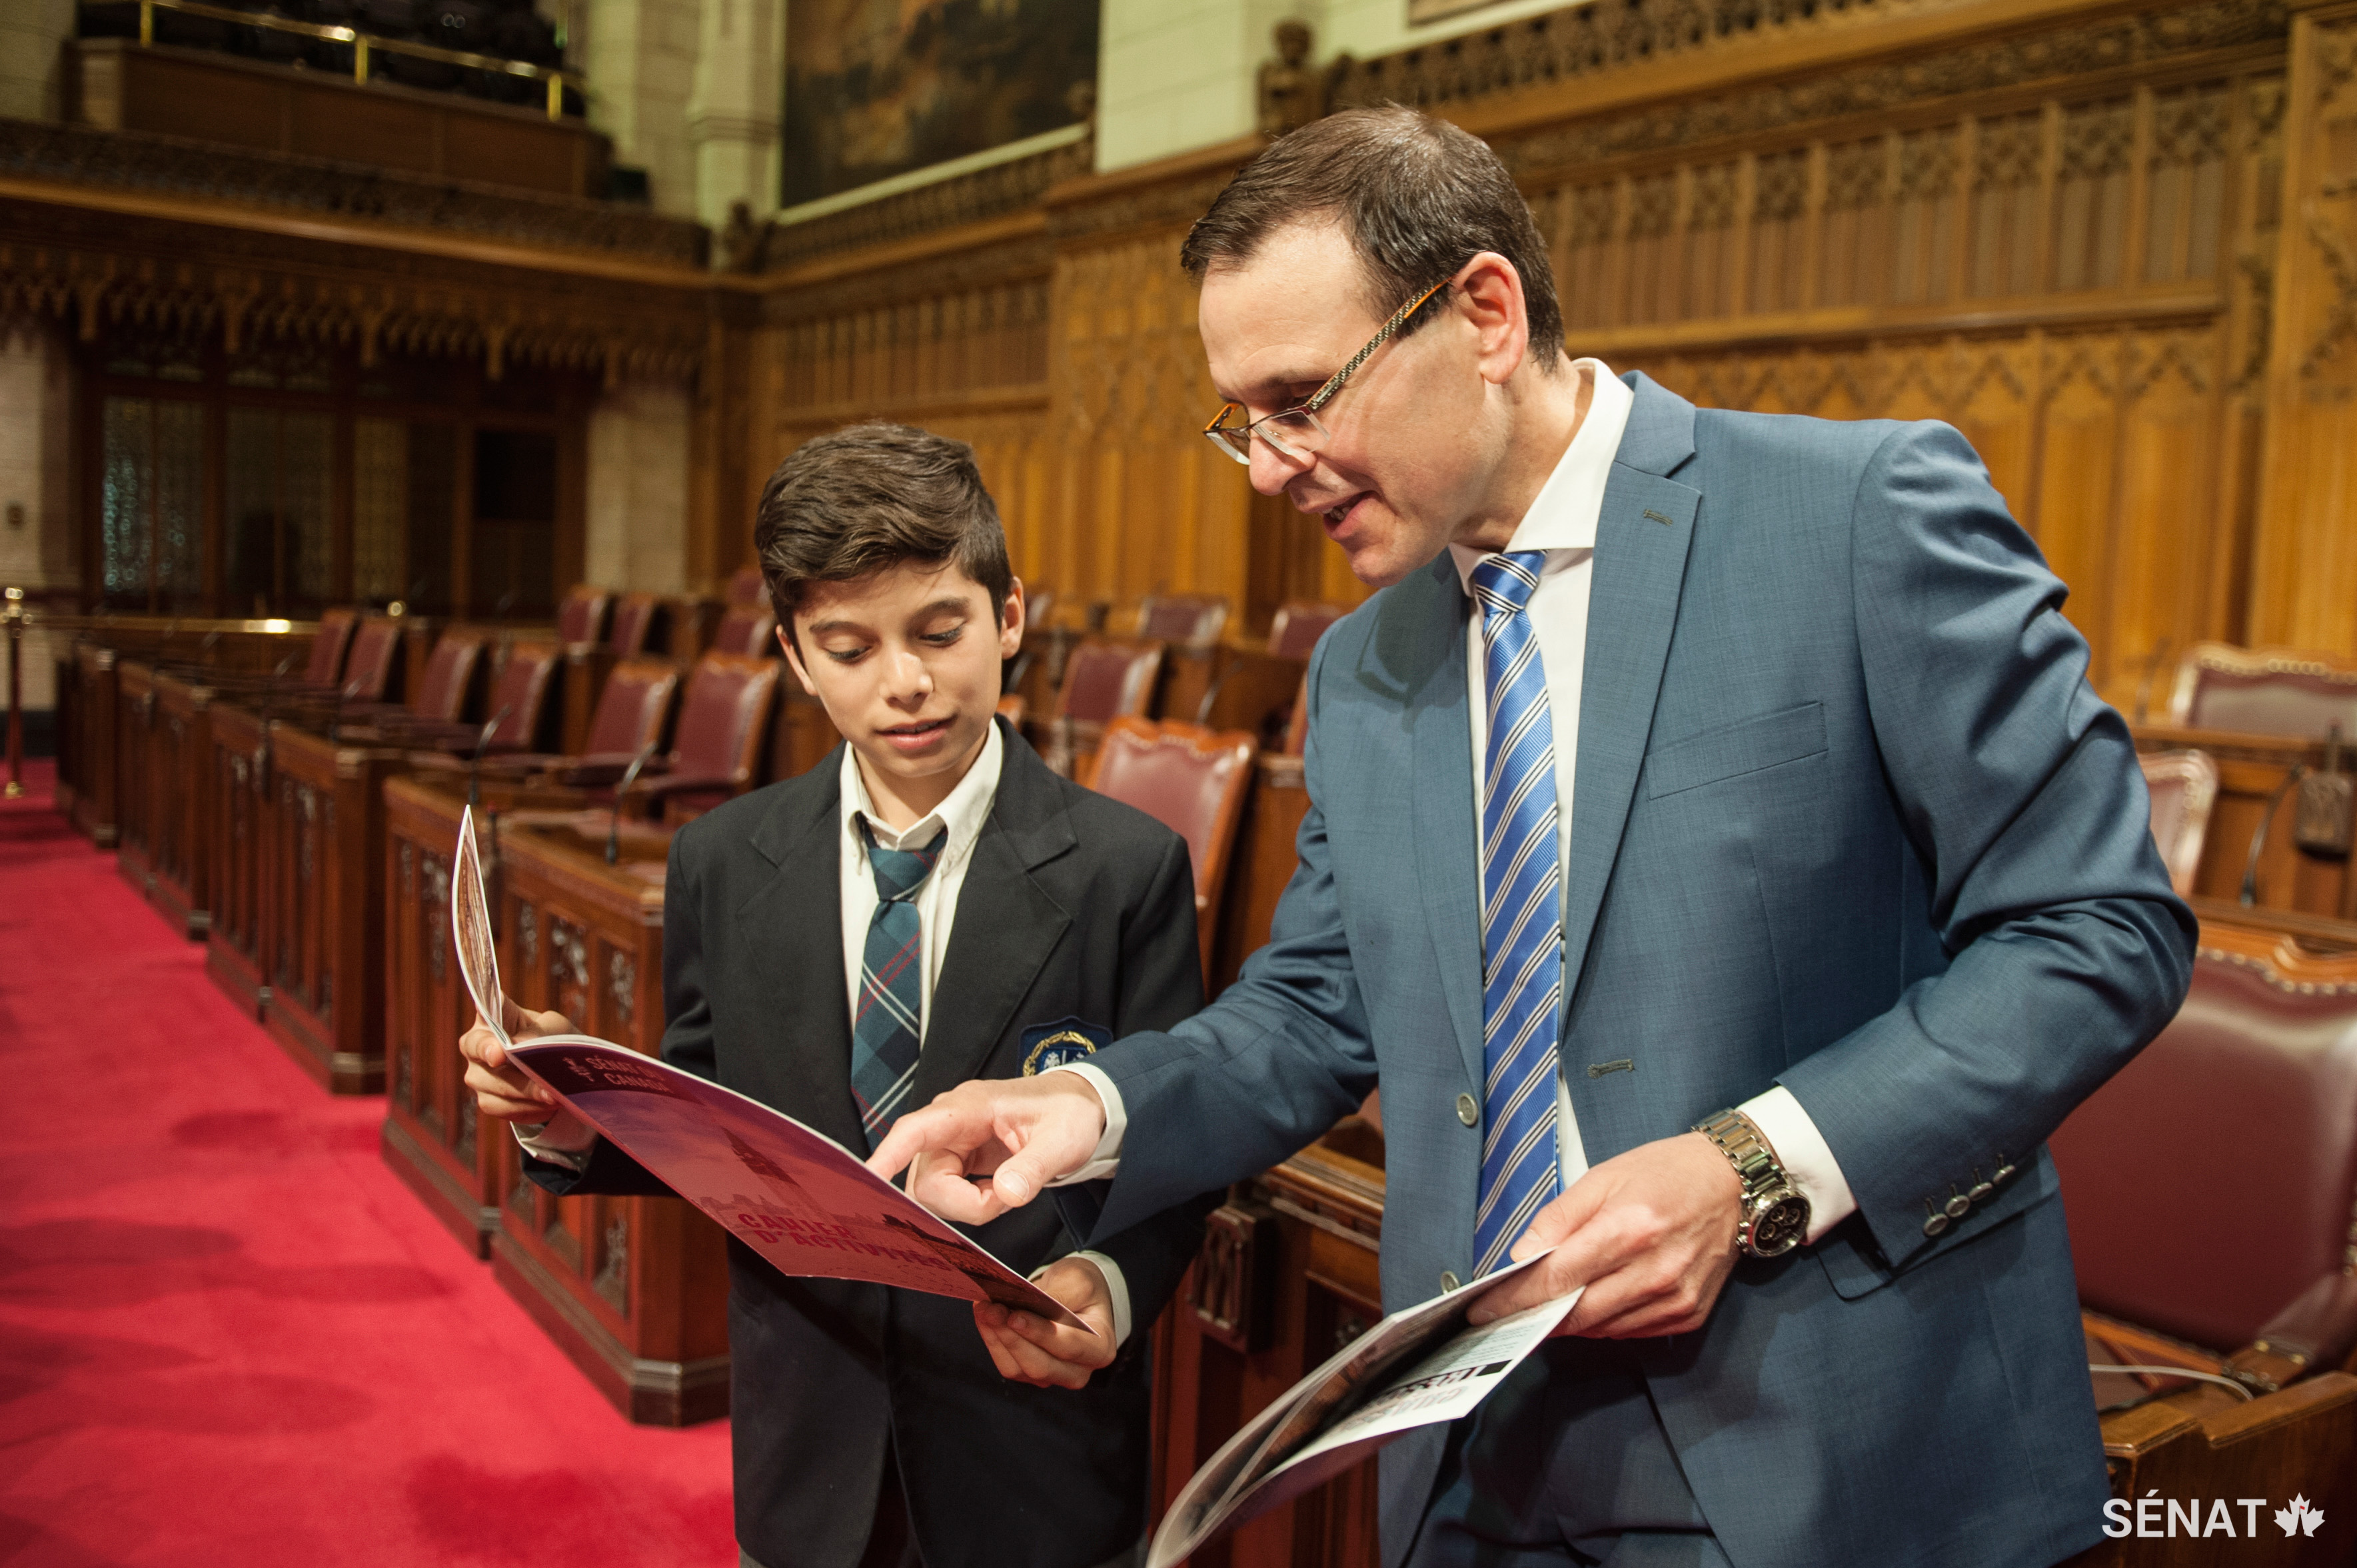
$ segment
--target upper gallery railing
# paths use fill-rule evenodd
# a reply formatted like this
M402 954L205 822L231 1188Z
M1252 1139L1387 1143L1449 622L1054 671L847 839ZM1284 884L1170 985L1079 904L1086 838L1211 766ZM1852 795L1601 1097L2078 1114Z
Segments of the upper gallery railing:
M163 10L352 46L354 81L370 81L371 52L393 53L544 82L547 115L553 120L563 116L565 89L584 91L585 81L575 73L530 63L371 34L348 27L310 23L272 15L206 4L199 0L139 0L139 43L151 46L156 40L155 13Z

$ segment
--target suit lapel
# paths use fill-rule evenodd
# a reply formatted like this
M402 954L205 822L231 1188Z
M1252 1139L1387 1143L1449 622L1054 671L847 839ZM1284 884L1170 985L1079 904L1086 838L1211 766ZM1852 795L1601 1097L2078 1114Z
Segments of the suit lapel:
M1044 964L1071 922L1070 915L1032 876L1032 870L1072 848L1077 843L1051 773L1011 731L1003 731L1004 766L989 819L977 841L959 897L949 945L933 993L925 1039L908 1103L912 1108L983 1072Z
M1408 696L1414 760L1414 819L1418 884L1438 967L1443 997L1472 1084L1484 1082L1479 838L1473 810L1466 628L1469 607L1451 557L1445 553L1428 570L1439 608L1415 614L1417 622L1436 628L1442 641L1426 662L1426 678Z
M1563 915L1566 994L1575 993L1626 825L1671 642L1700 493L1649 469L1674 467L1692 454L1692 407L1639 379L1637 403L1606 489L1595 549L1587 631L1568 865L1565 868Z
M754 1067L770 1081L749 1092L858 1154L866 1148L849 1081L851 1042L840 892L839 749L786 791L753 836L754 848L769 861L772 873L736 913L747 951L756 956L755 998L764 1034Z

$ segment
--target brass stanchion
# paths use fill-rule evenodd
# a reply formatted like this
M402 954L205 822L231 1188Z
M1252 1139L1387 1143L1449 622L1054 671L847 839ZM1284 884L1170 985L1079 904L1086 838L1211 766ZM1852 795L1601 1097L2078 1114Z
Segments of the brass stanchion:
M22 630L25 618L24 589L12 585L5 591L5 607L0 615L8 624L8 700L5 739L8 776L4 797L12 800L22 798L27 793L23 781L23 748L20 661Z

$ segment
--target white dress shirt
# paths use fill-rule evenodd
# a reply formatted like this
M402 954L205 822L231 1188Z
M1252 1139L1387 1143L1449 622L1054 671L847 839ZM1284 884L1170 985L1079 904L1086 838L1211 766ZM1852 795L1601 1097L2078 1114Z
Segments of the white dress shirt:
M1544 552L1545 559L1528 606L1545 673L1555 746L1561 865L1569 865L1580 705L1595 541L1606 489L1633 402L1633 393L1599 360L1583 358L1568 368L1585 382L1587 409L1569 446L1505 546L1508 552ZM1776 1085L1739 1107L1752 1119L1811 1206L1810 1243L1856 1210L1856 1201L1829 1148L1796 1096ZM1470 848L1478 863L1487 712L1483 648L1479 613L1469 613L1467 630L1474 834ZM1105 1104L1106 1131L1089 1165L1068 1180L1092 1179L1115 1170L1126 1120L1118 1090L1103 1071L1086 1063L1055 1069L1078 1073L1091 1082ZM1567 1189L1589 1168L1561 1064L1557 1063L1557 1143L1562 1186ZM1470 603L1470 574L1484 553L1453 543L1448 548Z
M849 1020L856 1026L866 938L880 900L867 851L867 836L886 850L916 849L945 830L948 836L933 869L912 900L920 918L920 1043L929 1031L934 989L952 933L959 897L979 838L991 814L1004 765L1005 746L995 721L974 762L938 808L908 828L897 832L886 826L874 805L854 747L845 746L839 785L840 907ZM534 1155L578 1169L596 1135L587 1128L561 1130L558 1140L547 1141L519 1127L519 1140ZM1125 1342L1132 1324L1125 1279L1117 1262L1097 1251L1076 1253L1097 1266L1108 1287L1117 1345Z

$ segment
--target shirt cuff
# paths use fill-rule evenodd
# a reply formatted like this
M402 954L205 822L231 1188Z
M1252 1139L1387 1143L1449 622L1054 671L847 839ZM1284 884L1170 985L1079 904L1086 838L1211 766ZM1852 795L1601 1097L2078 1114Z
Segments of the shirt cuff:
M1809 1203L1811 1217L1804 1241L1812 1245L1857 1209L1857 1203L1829 1147L1807 1112L1790 1090L1781 1085L1747 1101L1739 1107L1769 1142L1783 1169Z
M598 1135L595 1130L570 1114L560 1114L543 1123L511 1124L515 1137L524 1151L535 1157L578 1173L586 1169L588 1155L594 1148Z
M1050 1069L1048 1074L1067 1073L1081 1077L1097 1092L1106 1119L1103 1133L1089 1161L1077 1170L1046 1183L1049 1187L1061 1187L1113 1177L1116 1173L1126 1125L1125 1112L1120 1090L1101 1069L1083 1062L1068 1064Z
M1113 1320L1114 1345L1117 1349L1126 1343L1132 1328L1131 1309L1125 1277L1118 1263L1103 1253L1083 1250L1066 1255L1091 1262L1097 1268L1106 1285ZM1034 1272L1030 1277L1035 1283L1051 1263Z

